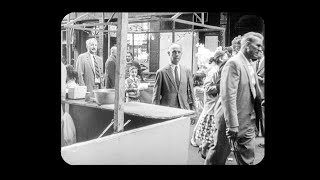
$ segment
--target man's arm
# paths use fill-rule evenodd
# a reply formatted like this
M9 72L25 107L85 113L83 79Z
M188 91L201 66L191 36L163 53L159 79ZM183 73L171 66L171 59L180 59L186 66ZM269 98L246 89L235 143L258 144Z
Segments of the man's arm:
M152 104L160 105L161 92L162 86L162 73L158 70L156 73L155 84L153 90Z
M187 70L188 83L187 87L188 89L187 91L188 95L187 93L188 98L188 102L191 110L195 110L195 101L193 87L193 81L191 73L191 71Z
M212 75L211 77L209 76L206 77L204 83L204 88L206 93L212 96L216 96L219 92L219 84L217 84L218 78L218 71L215 72L210 75Z
M239 125L237 114L237 106L236 102L238 87L239 82L240 78L240 71L238 70L234 61L229 61L225 66L222 71L221 78L220 86L220 90L222 101L222 107L224 111L224 115L226 123L226 126L229 128L238 127Z

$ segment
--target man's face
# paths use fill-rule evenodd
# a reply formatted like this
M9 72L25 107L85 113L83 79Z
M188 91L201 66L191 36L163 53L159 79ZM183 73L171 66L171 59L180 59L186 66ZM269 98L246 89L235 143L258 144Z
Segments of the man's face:
M89 47L89 52L92 54L96 53L97 49L97 42L96 41L92 41L89 45L88 49Z
M177 45L173 45L170 49L168 53L171 61L171 63L177 65L180 60L182 53L181 47Z
M247 54L248 54L250 59L258 59L261 55L261 54L263 47L262 40L258 38L254 38L253 42L252 43L248 45L247 50L246 48Z
M127 62L131 62L132 61L132 57L130 53L127 53L126 58Z

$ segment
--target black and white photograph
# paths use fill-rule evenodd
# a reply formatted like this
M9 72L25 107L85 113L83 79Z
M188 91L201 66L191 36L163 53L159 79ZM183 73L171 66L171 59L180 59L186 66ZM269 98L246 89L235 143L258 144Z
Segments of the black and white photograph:
M66 14L61 23L61 160L70 165L257 165L263 161L265 153L265 20L261 14L244 12L73 12Z

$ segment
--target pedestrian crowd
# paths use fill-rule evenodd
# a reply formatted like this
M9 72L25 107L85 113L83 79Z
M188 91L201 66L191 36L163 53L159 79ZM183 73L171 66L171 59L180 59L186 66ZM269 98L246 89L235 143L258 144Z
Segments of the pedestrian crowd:
M204 164L209 165L225 164L227 158L231 151L234 152L237 163L241 165L252 165L255 159L254 146L255 137L260 135L264 136L264 50L263 44L264 38L262 34L254 32L249 32L241 36L234 38L230 47L218 47L209 60L210 69L203 70L200 66L197 73L193 75L190 69L180 63L183 50L181 45L174 43L170 45L168 49L169 63L165 66L157 70L154 85L152 99L153 104L196 111L196 116L192 118L191 124L195 124L190 142L192 146L199 147L200 156L205 159ZM75 68L71 67L67 67L67 87L73 87L77 85L86 86L88 91L91 92L95 89L104 88L115 88L115 77L117 48L112 46L110 55L105 64L105 70L103 74L103 65L102 58L96 55L97 47L97 40L93 38L86 41L88 52L80 54L76 62ZM134 101L139 102L139 91L142 89L140 85L143 79L139 63L133 60L132 55L129 51L126 56L127 62L125 76L125 88L126 102Z

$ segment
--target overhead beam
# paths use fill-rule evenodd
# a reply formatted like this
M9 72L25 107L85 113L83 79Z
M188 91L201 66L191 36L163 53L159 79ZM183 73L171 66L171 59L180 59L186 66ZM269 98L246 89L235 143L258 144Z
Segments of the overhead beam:
M179 17L182 13L176 13L175 15L170 18L175 19Z
M174 21L185 24L193 25L202 27L209 28L211 29L224 31L226 29L224 28L219 27L215 26L214 26L203 24L193 22L179 19L171 19Z
M201 18L195 13L193 13L200 22L201 20Z
M90 13L86 13L82 15L71 21L66 24L67 25L69 25L76 22L80 20L80 18L81 18L88 15Z

